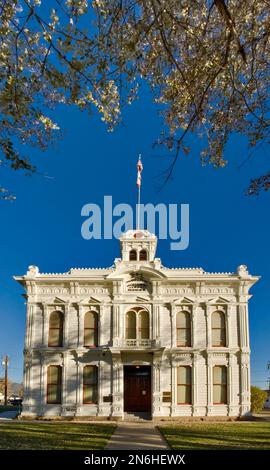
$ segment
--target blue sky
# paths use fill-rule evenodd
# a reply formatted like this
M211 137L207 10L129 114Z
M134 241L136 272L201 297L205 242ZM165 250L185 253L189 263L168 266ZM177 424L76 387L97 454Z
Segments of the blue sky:
M105 126L95 114L91 117L72 108L61 108L51 116L63 127L63 138L55 147L44 153L37 150L31 151L34 160L41 170L49 174L53 178L45 178L41 176L25 177L11 171L1 176L1 183L16 193L17 199L14 203L0 202L1 220L0 309L0 355L10 355L10 377L18 382L22 377L22 358L25 318L25 308L22 288L12 279L13 275L24 274L30 264L38 265L42 272L64 272L73 267L110 266L115 258L119 256L119 244L117 240L84 240L81 236L81 207L87 203L103 204L103 195L113 195L113 203L136 204L136 165L138 152L143 155L144 168L143 172L142 203L188 203L190 207L190 245L186 251L171 251L167 240L159 241L157 254L166 266L199 267L212 271L234 271L239 264L247 264L251 273L262 276L261 280L252 288L253 297L250 302L250 323L252 358L252 383L265 388L268 374L266 365L270 358L269 347L270 325L269 317L270 293L269 285L270 281L269 246L270 232L269 214L270 192L254 198L245 196L244 192L251 177L260 175L267 166L267 150L261 148L256 155L241 166L247 155L244 139L234 136L226 152L229 163L225 169L215 170L211 166L201 167L199 160L199 149L201 144L195 137L191 138L193 150L189 155L179 159L172 180L159 192L163 181L161 173L168 165L168 157L164 157L159 149L152 150L152 144L158 136L160 123L148 93L144 89L140 99L125 111L124 122L112 133L107 133Z

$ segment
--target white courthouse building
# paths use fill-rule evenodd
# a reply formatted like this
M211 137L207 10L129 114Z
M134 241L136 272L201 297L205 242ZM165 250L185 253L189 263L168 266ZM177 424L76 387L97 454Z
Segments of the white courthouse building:
M242 416L250 411L250 355L248 313L249 290L259 278L249 274L246 266L240 265L235 273L209 273L200 268L165 268L160 259L155 257L157 238L146 230L129 230L120 238L121 258L116 258L113 266L108 268L75 268L63 274L42 274L36 266L30 266L26 275L14 277L26 289L27 313L24 358L24 393L23 416L82 416L122 418L128 413L147 412L154 418L167 417Z

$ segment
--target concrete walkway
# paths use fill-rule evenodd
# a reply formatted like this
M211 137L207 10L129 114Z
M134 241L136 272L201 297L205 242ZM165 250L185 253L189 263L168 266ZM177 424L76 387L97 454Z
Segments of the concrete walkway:
M156 450L169 449L168 445L157 429L153 424L149 423L144 423L124 422L119 424L106 447L107 450Z
M0 413L0 422L3 421L9 421L13 419L18 415L18 411L16 410L12 411L12 410L10 411L5 411Z

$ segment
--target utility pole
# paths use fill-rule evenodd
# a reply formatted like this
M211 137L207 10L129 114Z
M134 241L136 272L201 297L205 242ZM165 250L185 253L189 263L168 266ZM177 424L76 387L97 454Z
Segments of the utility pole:
M5 369L4 386L4 400L5 406L7 405L8 389L8 356L6 355L2 363Z

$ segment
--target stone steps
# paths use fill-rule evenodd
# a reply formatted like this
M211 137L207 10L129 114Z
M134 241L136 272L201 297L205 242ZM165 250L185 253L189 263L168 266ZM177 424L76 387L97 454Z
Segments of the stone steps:
M147 412L125 412L124 415L124 421L135 422L142 422L151 421L151 414Z

